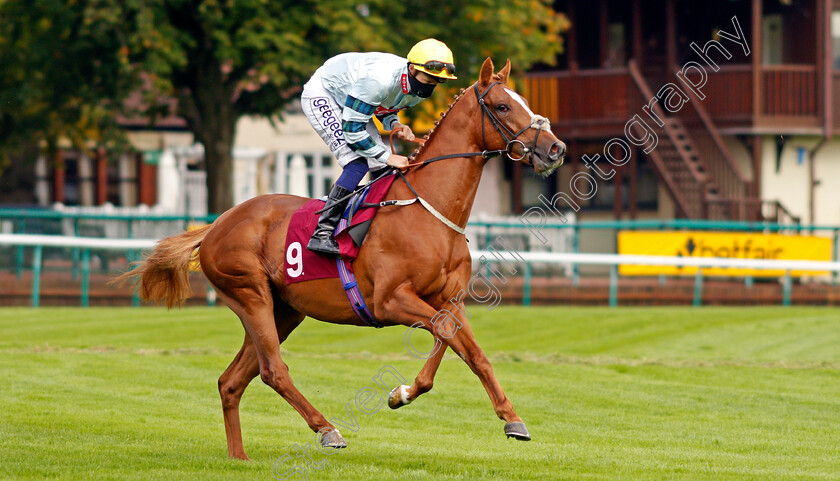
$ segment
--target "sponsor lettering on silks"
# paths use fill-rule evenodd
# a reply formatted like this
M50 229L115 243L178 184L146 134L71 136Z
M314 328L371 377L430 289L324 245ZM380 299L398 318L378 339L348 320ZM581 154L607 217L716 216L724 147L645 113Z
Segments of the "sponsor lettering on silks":
M313 111L318 110L321 112L321 123L331 135L330 149L334 151L346 143L343 132L341 123L329 105L327 99L322 97L312 99Z

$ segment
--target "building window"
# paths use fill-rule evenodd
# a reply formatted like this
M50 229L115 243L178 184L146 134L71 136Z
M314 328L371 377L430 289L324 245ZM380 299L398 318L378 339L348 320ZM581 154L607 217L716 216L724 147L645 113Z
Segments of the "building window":
M834 10L831 15L831 45L833 56L833 65L835 70L840 70L840 10Z

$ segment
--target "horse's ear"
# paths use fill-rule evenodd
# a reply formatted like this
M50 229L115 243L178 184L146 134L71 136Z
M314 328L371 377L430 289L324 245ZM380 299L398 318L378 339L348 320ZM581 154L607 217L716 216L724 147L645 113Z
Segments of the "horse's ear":
M479 85L483 87L489 85L492 80L492 77L494 73L494 66L492 61L489 56L484 62L481 69L479 79Z
M501 81L501 82L506 84L509 77L511 66L510 58L509 60L508 58L505 67L498 72L498 75Z

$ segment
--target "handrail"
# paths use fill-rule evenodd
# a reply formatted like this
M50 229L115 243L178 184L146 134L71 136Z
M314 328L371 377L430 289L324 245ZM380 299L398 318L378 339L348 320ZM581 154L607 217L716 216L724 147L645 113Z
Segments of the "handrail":
M801 222L799 216L794 216L779 200L775 200L771 201L774 206L776 210L781 212L791 219L793 221L797 223Z
M491 251L470 251L473 261L479 265L485 262L503 262L524 263L523 305L530 305L530 282L531 262L571 264L610 265L609 286L609 307L618 307L618 282L620 265L667 266L696 267L693 306L702 306L703 276L703 268L711 267L766 270L780 270L784 272L782 276L782 305L790 307L792 295L792 271L805 271L830 272L835 279L840 269L840 262L790 260L740 259L709 257L682 257L610 254L557 253L535 252L522 252L512 253L512 259L500 258Z
M682 211L686 216L690 216L690 211L688 203L681 194L679 189L674 182L664 163L654 148L651 152L651 158L657 166L662 178L665 182L667 187L672 194L674 199ZM627 63L632 77L645 101L653 97L652 93L646 82L642 76L634 59L632 59ZM683 157L684 163L689 169L695 179L703 186L703 181L698 178L698 173L694 171L690 164L684 157L683 153L679 149L675 149L680 156ZM678 145L676 137L668 123L663 120L665 130L674 145ZM654 104L654 108L658 110L658 114L662 115L662 111L658 108L658 104Z
M697 219L639 220L597 221L579 221L575 223L561 223L558 218L558 223L547 223L539 227L543 229L563 228L582 229L657 229L670 228L674 229L763 230L832 231L840 230L840 226L818 225L780 225L768 222L751 222ZM94 220L130 220L138 222L149 221L203 221L212 222L217 216L198 217L182 216L161 216L157 215L141 216L132 216L128 219L123 215L106 215L72 214L50 211L18 209L8 210L0 209L0 219L7 218L28 218L35 217L48 218L53 214L58 218L65 219L84 218ZM467 227L512 227L527 228L521 221L469 221ZM40 215L31 215L33 212Z
M761 72L812 72L816 73L817 69L815 65L809 64L784 64L780 65L763 65L761 68Z
M710 257L684 257L616 254L574 253L531 252L517 252L507 258L500 259L490 251L470 251L471 256L475 263L494 262L516 262L512 259L520 258L522 262L540 262L564 264L573 263L600 265L682 266L769 270L813 271L840 272L840 262L795 260L759 259L741 259Z
M51 219L75 219L98 220L146 221L185 221L183 222L195 221L212 223L219 215L194 216L182 215L174 215L146 214L141 215L121 214L105 214L83 213L62 212L54 210L28 209L6 209L0 208L0 218L28 218Z
M655 97L647 82L642 75L636 63L635 59L630 59L629 66L632 77L640 90L645 100L649 100ZM664 128L675 147L680 143L671 125L665 121L666 114L657 101L653 107L664 123ZM684 164L689 170L696 181L701 184L705 183L705 175L699 172L693 164L685 157L684 152L677 148L676 150L684 161Z
M800 225L783 225L767 222L753 222L731 221L696 219L674 219L670 220L631 220L609 221L581 221L577 223L558 224L551 224L547 223L539 226L540 229L574 229L578 230L593 229L615 229L622 230L645 229L680 229L713 230L769 231L791 230L812 232L821 231L840 231L840 226ZM529 227L519 222L477 221L468 223L467 227L516 227L525 228Z
M629 72L627 68L619 67L613 68L580 69L575 71L567 70L538 71L528 72L527 74L527 78L558 78L581 77L611 76L620 75L625 75Z
M0 234L0 245L29 246L54 247L69 247L85 249L118 250L140 250L152 248L157 243L157 239L108 239L88 237L80 237L33 234Z
M32 307L40 307L40 296L41 276L43 264L43 252L45 247L63 247L81 250L81 268L82 276L81 283L80 304L83 308L88 306L90 294L89 290L90 278L91 250L115 250L130 253L144 250L153 247L158 240L152 239L109 239L45 235L13 234L0 234L0 245L17 246L21 253L23 248L30 247L34 248L32 272ZM136 291L133 295L133 305L137 306L141 303Z
M714 124L701 102L693 95L688 95L692 105L711 136L727 164L736 176L739 182L743 183L747 182L746 178L741 171L735 162L728 148L721 138L717 128ZM674 67L675 76L680 70Z
M740 259L709 257L688 257L612 254L539 252L523 251L514 253L511 259L520 259L525 262L582 263L597 265L679 265L683 266L795 270L820 270L840 272L840 262L795 260L757 259ZM154 239L108 239L62 236L15 234L0 234L0 245L55 247L74 247L86 249L127 250L140 250L154 247L158 240ZM507 259L500 259L490 251L471 250L470 253L475 262L507 262L514 262Z

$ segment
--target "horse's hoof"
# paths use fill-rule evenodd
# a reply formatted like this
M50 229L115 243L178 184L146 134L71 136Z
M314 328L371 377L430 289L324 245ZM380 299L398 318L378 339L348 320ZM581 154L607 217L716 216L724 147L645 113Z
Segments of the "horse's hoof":
M347 446L346 442L337 429L331 428L326 428L320 438L320 444L324 447L328 447L338 449L344 448Z
M532 439L524 423L522 422L511 422L506 424L504 429L505 433L508 438L512 438L523 441L528 441Z
M411 403L412 400L408 399L408 392L409 386L404 385L400 385L390 391L388 399L388 404L391 409L396 409L400 407Z

